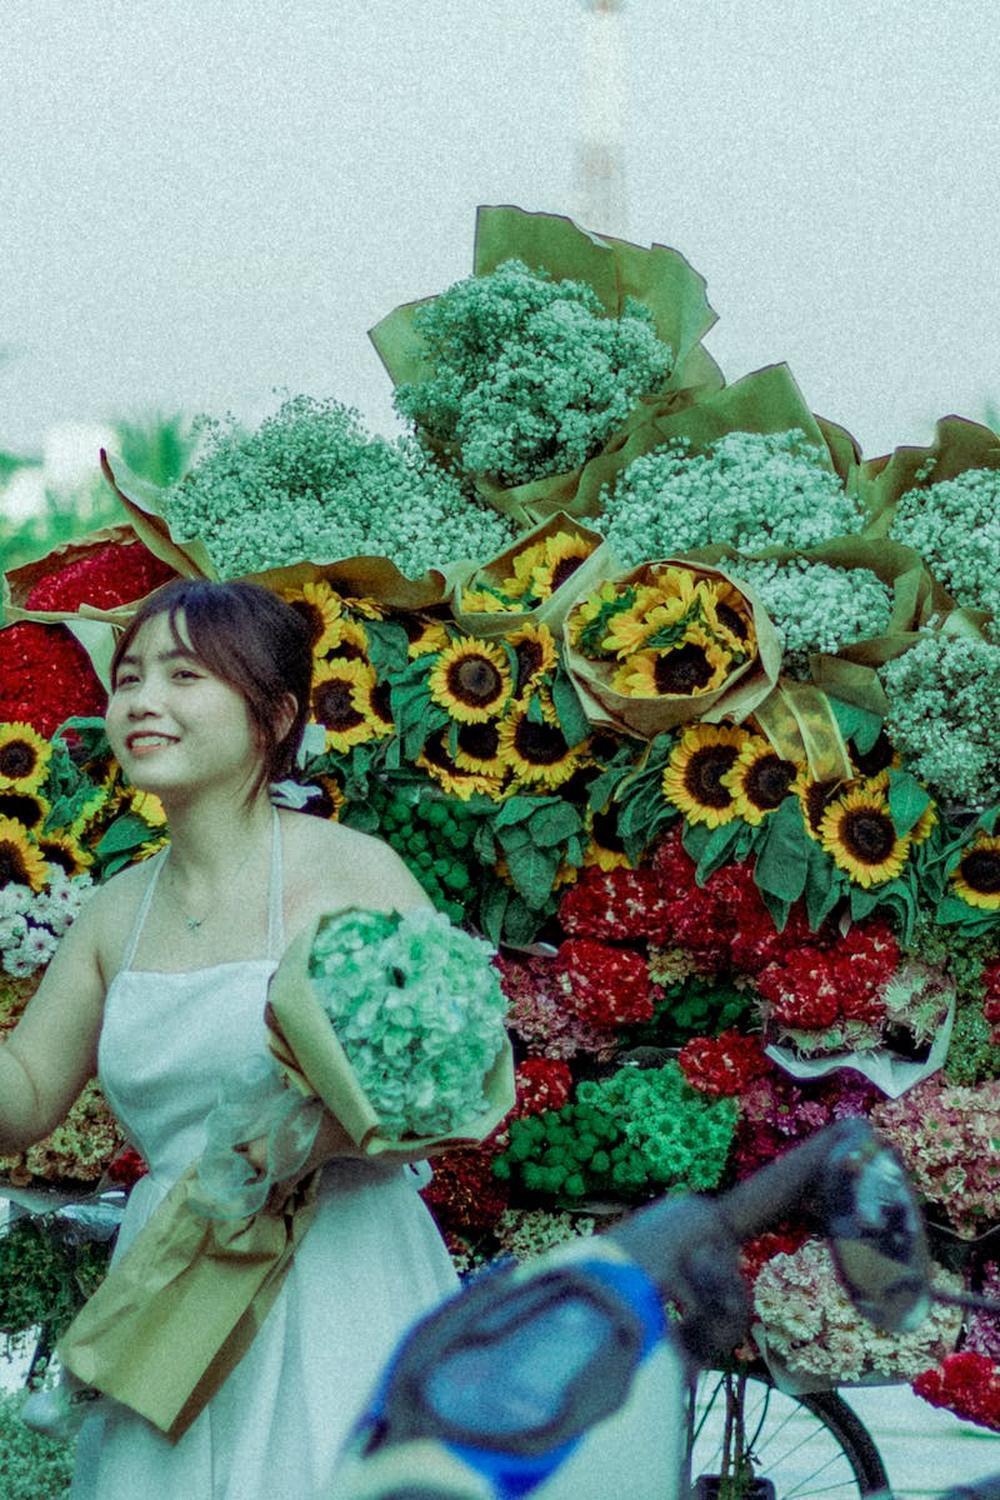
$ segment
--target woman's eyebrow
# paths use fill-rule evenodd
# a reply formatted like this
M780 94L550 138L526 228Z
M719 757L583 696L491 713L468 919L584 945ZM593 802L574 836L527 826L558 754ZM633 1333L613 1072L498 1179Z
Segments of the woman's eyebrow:
M195 661L199 659L190 651L179 647L171 650L158 652L154 660L164 662L180 659ZM139 655L125 653L119 660L118 666L128 664L140 664L142 659Z

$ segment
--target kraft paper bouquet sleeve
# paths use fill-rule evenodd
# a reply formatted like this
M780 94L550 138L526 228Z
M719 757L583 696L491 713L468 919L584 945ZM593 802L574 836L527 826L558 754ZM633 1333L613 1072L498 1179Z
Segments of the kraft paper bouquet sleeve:
M422 907L403 915L351 909L319 918L288 947L272 980L266 1014L273 1058L251 1058L239 1075L228 1080L208 1120L206 1152L176 1183L59 1343L59 1359L78 1379L137 1411L174 1441L180 1437L246 1352L278 1293L293 1256L315 1213L318 1170L304 1171L325 1109L335 1116L360 1155L400 1163L486 1138L514 1105L513 1062L504 1024L505 1003L487 943L453 927L442 914ZM264 1139L267 1168L255 1174L239 1146Z

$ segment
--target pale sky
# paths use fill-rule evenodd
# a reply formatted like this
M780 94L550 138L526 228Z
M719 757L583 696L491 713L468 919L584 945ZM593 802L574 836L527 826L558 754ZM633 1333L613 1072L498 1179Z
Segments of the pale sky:
M273 0L6 0L0 12L0 346L0 448L35 449L52 423L163 410L232 410L249 421L274 406L274 387L336 397L360 408L377 430L391 431L390 387L365 332L397 303L436 292L470 271L475 208L480 201L575 213L582 13L579 0ZM934 418L952 411L978 418L1000 394L1000 108L1000 45L992 0L627 0L622 20L627 62L628 237L675 245L705 277L720 321L707 343L730 379L786 358L815 411L848 425L870 454L929 437Z

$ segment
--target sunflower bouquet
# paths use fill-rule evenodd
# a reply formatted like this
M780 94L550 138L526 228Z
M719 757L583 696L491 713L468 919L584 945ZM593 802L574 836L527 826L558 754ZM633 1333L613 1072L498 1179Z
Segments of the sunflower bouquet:
M771 624L749 594L719 569L669 560L648 564L619 579L608 579L576 600L564 624L568 664L592 721L621 728L648 738L693 718L745 715L768 694L776 679L780 649Z
M520 538L516 544L471 574L456 590L452 608L459 624L477 634L492 636L506 633L528 620L557 630L573 593L599 577L604 560L604 538L560 511Z

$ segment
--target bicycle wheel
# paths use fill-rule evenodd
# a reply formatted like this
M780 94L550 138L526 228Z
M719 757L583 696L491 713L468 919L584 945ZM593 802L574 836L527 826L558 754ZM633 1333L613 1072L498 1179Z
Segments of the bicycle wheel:
M764 1482L748 1494L776 1500L800 1500L821 1495L827 1500L851 1500L887 1489L888 1479L877 1448L860 1419L834 1391L792 1397L776 1388L764 1369L754 1370L738 1389L740 1377L713 1371L704 1372L695 1387L691 1416L690 1470L693 1494L708 1500L718 1493L718 1477L723 1469L727 1425L730 1430L730 1454L735 1442L732 1402L741 1406L744 1451L754 1475Z

